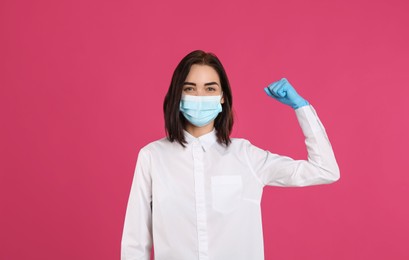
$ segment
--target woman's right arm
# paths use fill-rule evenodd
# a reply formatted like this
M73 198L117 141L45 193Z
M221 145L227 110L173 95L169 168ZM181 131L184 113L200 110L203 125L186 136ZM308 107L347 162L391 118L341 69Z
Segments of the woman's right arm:
M122 238L121 245L121 260L150 260L152 244L152 211L151 207L152 197L151 179L150 170L150 162L145 150L141 149L139 153L137 161L127 206Z

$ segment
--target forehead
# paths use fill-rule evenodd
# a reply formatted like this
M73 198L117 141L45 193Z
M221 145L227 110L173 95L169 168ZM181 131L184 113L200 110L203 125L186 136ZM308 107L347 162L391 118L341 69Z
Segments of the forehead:
M190 81L205 82L213 81L220 82L218 74L214 68L208 65L205 65L193 64L190 69L189 73L186 78L186 81Z

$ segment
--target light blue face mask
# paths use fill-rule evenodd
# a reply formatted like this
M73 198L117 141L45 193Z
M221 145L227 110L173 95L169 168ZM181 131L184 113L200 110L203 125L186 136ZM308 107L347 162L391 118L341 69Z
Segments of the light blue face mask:
M222 111L222 107L221 102L222 95L214 96L200 96L186 95L182 95L180 103L180 110L184 116L189 122L198 127L204 126L208 124L217 117L218 114Z

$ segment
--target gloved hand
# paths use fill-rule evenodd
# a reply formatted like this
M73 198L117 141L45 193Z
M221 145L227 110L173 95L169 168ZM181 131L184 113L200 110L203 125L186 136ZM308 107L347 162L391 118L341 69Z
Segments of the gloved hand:
M300 107L304 106L309 105L309 102L301 97L295 90L285 77L280 80L272 83L265 88L264 87L265 92L271 97L272 97L282 103L290 106L294 109L300 108Z

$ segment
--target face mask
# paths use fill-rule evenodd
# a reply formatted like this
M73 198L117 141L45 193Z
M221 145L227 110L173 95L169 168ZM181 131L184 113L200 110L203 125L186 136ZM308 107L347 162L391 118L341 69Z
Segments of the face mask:
M186 119L195 126L200 127L208 124L217 117L217 116L222 110L222 106L220 102L222 97L221 95L215 96L202 96L182 95L180 103L180 110L183 114Z

